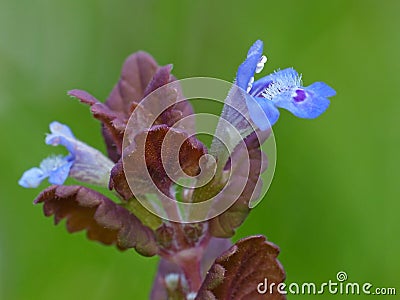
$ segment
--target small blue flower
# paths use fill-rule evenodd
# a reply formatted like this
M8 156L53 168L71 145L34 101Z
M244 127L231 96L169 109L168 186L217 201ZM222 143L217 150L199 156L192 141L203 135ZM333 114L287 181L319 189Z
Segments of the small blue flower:
M73 162L68 160L71 158L69 156L65 157L60 155L58 156L52 156L47 158L42 161L39 168L35 167L30 169L25 172L21 178L18 183L22 186L26 188L34 188L38 187L43 180L48 177L50 183L60 185L64 183L67 178Z
M54 121L50 126L51 133L47 135L45 140L46 144L55 146L60 145L65 146L70 153L66 156L52 156L43 160L39 168L33 168L25 172L19 181L20 185L27 188L36 188L44 179L48 177L50 183L60 185L64 183L68 176L70 176L80 181L103 186L108 186L109 176L114 163L97 150L76 139L68 126L62 124Z
M248 52L246 60L239 66L235 83L247 93L246 102L250 116L253 121L261 130L265 130L276 123L280 114L278 108L283 108L289 111L297 117L310 119L315 118L322 114L328 107L330 102L327 98L335 95L336 91L323 82L316 82L305 88L302 84L301 76L293 69L289 68L275 72L258 80L254 81L254 74L261 72L267 59L262 55L263 49L263 42L258 39L251 47Z

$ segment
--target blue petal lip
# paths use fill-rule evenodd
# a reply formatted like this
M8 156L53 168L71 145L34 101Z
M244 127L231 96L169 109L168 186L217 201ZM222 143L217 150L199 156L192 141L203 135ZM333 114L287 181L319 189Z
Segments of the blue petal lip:
M48 177L51 184L55 184L60 185L64 183L68 176L71 168L73 164L73 161L69 161L68 156L63 158L59 157L55 158L50 157L43 160L40 168L35 167L28 170L23 174L21 178L18 182L22 187L29 188L35 188L39 186L42 181Z
M315 93L321 96L327 97L331 97L336 95L336 91L324 82L316 82L306 87L306 89Z
M73 162L67 162L67 163L57 169L49 174L49 182L52 184L61 185L65 182L69 175L70 170L73 164Z
M297 102L294 100L290 91L283 93L272 100L274 104L278 107L283 108L289 111L294 115L300 118L312 119L317 117L321 115L329 106L330 102L326 97L316 94L313 90L309 90L308 88L304 88L306 94L306 98L301 102Z
M236 85L246 91L248 84L250 80L254 75L257 65L262 55L263 49L263 43L261 40L257 40L250 48L248 52L246 60L239 66L236 78Z
M26 188L35 188L39 186L42 180L46 178L46 177L43 172L40 168L34 167L24 172L24 173L18 182L19 185Z

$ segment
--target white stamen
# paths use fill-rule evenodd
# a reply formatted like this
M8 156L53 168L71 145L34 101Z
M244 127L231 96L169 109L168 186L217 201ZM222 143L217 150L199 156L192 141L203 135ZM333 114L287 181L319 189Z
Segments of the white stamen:
M260 60L257 64L255 72L258 73L259 73L263 70L264 66L267 61L267 58L264 54L260 59Z
M302 86L302 84L301 75L297 76L293 74L286 74L283 76L278 78L273 82L264 90L261 92L261 96L267 99L271 100L278 95L284 92L292 90Z
M251 77L249 82L248 85L246 92L249 93L251 89L254 82L254 77Z

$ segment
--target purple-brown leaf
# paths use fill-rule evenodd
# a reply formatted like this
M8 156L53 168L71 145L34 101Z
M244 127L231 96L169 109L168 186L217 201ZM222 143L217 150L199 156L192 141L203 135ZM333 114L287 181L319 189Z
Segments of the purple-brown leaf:
M259 192L262 183L259 177L264 170L265 172L267 159L259 147L262 142L269 136L269 132L265 132L258 138L255 133L247 137L244 141L245 143L239 144L232 155L236 164L231 166L229 161L227 168L231 168L231 178L226 189L219 195L220 201L224 201L224 199L237 199L231 207L221 214L209 221L209 229L212 236L228 238L233 236L236 228L240 226L249 214L250 210L248 205L251 200L259 197ZM241 182L246 182L244 188L238 193L234 187L242 187Z
M260 294L257 289L259 284L265 282L266 277L268 283L274 283L275 287L285 279L285 273L280 263L277 259L279 252L279 248L275 245L267 241L264 236L251 236L243 239L239 241L217 259L209 271L197 295L196 300L229 300L233 299L238 300L282 300L287 298L274 289L272 293Z
M87 230L87 235L89 239L98 241L104 244L109 245L115 244L121 251L130 248L135 248L137 252L145 256L152 256L156 254L158 250L153 231L149 228L143 225L140 220L126 209L118 205L103 195L95 191L85 187L79 186L61 186L53 185L42 191L34 201L35 204L40 203L44 204L43 208L45 216L50 216L54 215L55 225L65 218L67 230L71 233L83 230Z
M139 51L129 56L125 61L122 68L120 80L119 81L114 88L105 103L109 108L116 112L120 112L129 118L132 102L139 102L143 98L144 92L152 79L158 68L158 65L152 56L145 52Z
M200 170L199 160L207 151L204 145L194 137L189 137L186 133L176 130L165 125L157 125L136 135L133 143L124 150L127 158L124 163L123 168L121 163L117 163L112 170L110 180L110 187L116 190L124 199L128 199L132 196L128 188L127 182L124 178L125 174L129 174L134 181L135 192L141 195L154 192L154 186L158 187L165 195L169 195L169 189L173 181L168 177L171 175L176 176L181 170L189 176L196 176ZM141 164L144 160L144 165Z
M110 191L111 190L115 190L124 200L128 200L133 198L134 196L131 190L127 181L123 167L123 163L121 158L111 170L109 186Z
M164 85L169 83L171 80L171 75L172 65L165 65L167 66L159 67L157 71L154 75L144 91L143 96L144 98L152 92Z

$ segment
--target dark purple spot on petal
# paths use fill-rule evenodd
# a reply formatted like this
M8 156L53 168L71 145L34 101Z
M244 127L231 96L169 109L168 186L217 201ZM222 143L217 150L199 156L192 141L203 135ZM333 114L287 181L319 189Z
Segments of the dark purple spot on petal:
M306 96L306 94L304 90L298 89L294 92L296 92L296 96L293 97L294 101L297 102L301 102L305 100Z

